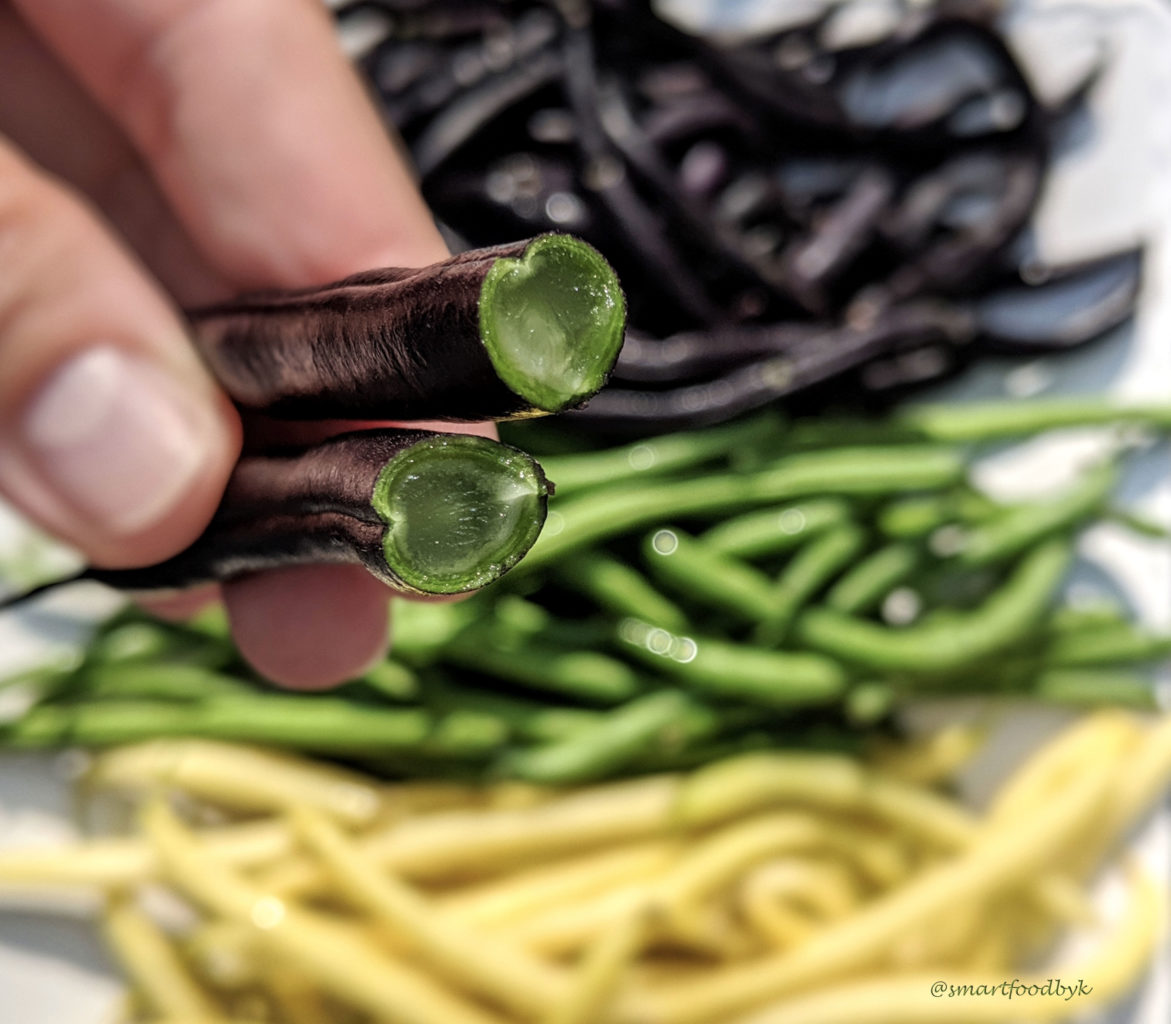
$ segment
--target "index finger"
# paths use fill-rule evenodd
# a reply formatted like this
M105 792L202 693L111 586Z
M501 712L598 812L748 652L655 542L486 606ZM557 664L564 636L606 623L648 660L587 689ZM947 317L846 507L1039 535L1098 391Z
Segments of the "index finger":
M388 141L386 131L336 42L328 12L315 0L92 0L16 0L21 13L124 130L148 163L170 204L207 259L241 288L315 284L374 266L416 266L442 259L447 251L406 168Z

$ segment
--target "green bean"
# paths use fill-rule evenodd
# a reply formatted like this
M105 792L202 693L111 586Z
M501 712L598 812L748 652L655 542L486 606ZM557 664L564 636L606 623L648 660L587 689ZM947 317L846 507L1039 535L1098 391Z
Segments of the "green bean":
M782 458L772 465L745 476L751 501L761 503L819 494L829 495L880 496L894 492L938 488L956 483L964 476L965 466L959 452L952 447L936 445L906 445L894 447L845 448L822 452L799 453Z
M239 656L230 639L211 636L177 625L166 624L150 619L118 616L116 621L110 623L100 630L88 646L86 654L89 661L107 663L159 660L202 666L208 669L221 669L238 660Z
M514 648L504 649L494 643L490 629L475 629L459 635L443 650L444 659L448 662L539 691L569 696L593 703L616 704L632 698L643 690L642 681L634 670L624 663L601 653L585 650L570 650L534 639Z
M825 723L798 722L792 725L726 730L706 742L698 742L669 755L654 752L633 762L631 767L641 772L658 772L692 770L751 753L773 752L782 749L844 754L861 757L865 754L864 742L865 734L859 730Z
M923 439L946 442L982 441L1014 438L1057 429L1111 425L1133 425L1164 431L1171 429L1171 405L1139 404L1128 406L1083 398L1034 399L1027 402L1003 402L925 405L909 408L896 416L896 423L905 425Z
M499 597L491 606L491 613L493 620L493 628L510 636L521 638L532 637L545 631L555 622L555 618L549 610L519 595L506 593Z
M910 445L892 448L880 447L793 454L766 468L745 474L723 473L689 479L600 488L552 507L544 533L511 575L542 569L568 552L667 518L714 515L732 508L791 500L814 495L878 496L896 491L941 488L955 483L963 476L964 466L958 452L948 447Z
M895 690L886 682L875 680L857 684L850 689L846 695L844 704L847 721L856 726L869 726L885 718L893 709L898 701Z
M1052 637L1046 649L1045 656L1048 664L1058 667L1067 668L1142 662L1154 662L1171 656L1171 635L1153 633L1136 628L1126 621L1086 628L1077 632L1068 632Z
M685 630L688 624L686 613L676 604L660 592L640 573L627 563L598 550L591 550L567 558L558 566L558 579L567 586L589 597L605 610L620 617L635 616L662 628L677 632Z
M258 690L241 679L196 665L173 662L136 662L96 664L82 669L78 681L78 692L86 698L147 699L182 701L198 701L219 695L256 695Z
M777 748L778 742L776 736L763 730L745 730L732 735L721 734L706 742L700 742L669 752L651 750L631 761L630 770L635 773L656 774L670 772L687 771L745 753Z
M1106 598L1084 605L1059 607L1051 614L1045 624L1047 631L1051 634L1057 636L1070 633L1077 633L1087 629L1096 629L1105 627L1129 624L1129 620L1122 606Z
M1111 507L1106 510L1106 518L1122 525L1134 533L1156 540L1164 540L1171 539L1171 526L1126 509L1115 507Z
M546 707L537 711L525 722L523 728L517 732L521 738L536 743L551 743L566 739L580 731L600 727L606 720L605 715L599 712L569 707Z
M764 645L778 644L784 639L795 617L806 603L860 553L865 543L865 533L853 524L844 524L827 531L798 551L781 574L775 587L773 610L761 620L753 635L755 641Z
M833 660L814 654L781 652L723 641L713 638L676 635L633 619L628 619L619 624L618 639L624 650L667 675L673 676L698 692L717 698L740 700L757 706L783 709L834 702L844 693L848 680L845 671Z
M876 523L882 535L894 539L918 539L926 536L936 529L954 519L954 498L950 493L921 495L908 498L897 499L882 508L876 518Z
M1050 646L1039 646L1027 641L1017 649L972 662L961 671L901 680L901 687L916 692L1022 695L1058 703L1104 704L1114 702L1134 707L1151 707L1154 700L1153 682L1142 673L1132 673L1121 670L1124 665L1151 665L1171 652L1171 638L1138 632L1125 623L1124 628L1116 632L1111 628L1092 629L1084 635L1103 633L1101 647L1096 639L1083 646L1080 642L1070 645L1066 659L1065 642L1077 640L1078 634L1059 634Z
M385 659L364 672L359 680L377 693L396 701L411 700L419 695L419 682L417 674L409 667L395 660Z
M897 540L880 548L861 561L839 579L826 595L825 604L832 609L848 614L861 615L874 610L892 590L908 580L922 562L923 552L918 546Z
M716 730L718 717L678 691L667 690L648 694L614 711L595 726L582 728L560 742L510 753L503 762L508 774L536 783L562 785L596 780L622 769L638 757L679 750L695 739L702 739Z
M68 704L43 704L33 708L22 718L0 728L0 743L17 749L75 745L99 747L135 742L151 738L188 736L284 746L320 753L378 753L397 750L413 750L424 746L433 725L431 716L417 709L375 709L339 699L259 694L252 696L221 696L198 703L136 700L108 700Z
M815 418L799 419L791 424L784 438L785 447L790 450L799 449L821 449L835 447L869 445L884 445L913 442L919 439L915 431L890 418L830 418L820 416Z
M552 705L545 701L540 701L465 685L446 679L428 679L423 696L428 709L438 712L461 710L479 711L494 716L507 724L512 734L523 741L550 742L562 739L583 728L591 727L605 720L605 713L574 707Z
M1067 492L1055 499L1015 506L997 518L966 531L957 558L957 563L970 567L982 567L1011 558L1054 534L1070 530L1103 509L1117 481L1117 471L1114 465L1103 463L1092 468Z
M495 646L511 650L536 641L562 647L590 649L606 642L610 632L589 620L570 619L555 615L536 602L515 594L505 594L500 596L491 606L490 616L468 627L473 633L489 637Z
M180 628L212 640L231 641L231 628L226 609L221 603L207 605L197 613L182 624Z
M145 620L120 622L109 626L98 633L88 647L87 654L92 661L107 662L136 661L163 657L173 653L180 645L177 633L159 622Z
M940 527L958 521L983 521L1004 511L1004 507L981 494L964 488L937 494L919 495L898 499L885 505L877 515L877 526L884 535L892 539L911 540L925 537Z
M1087 669L1060 669L1045 671L1038 675L1026 692L1032 698L1054 703L1081 706L1119 705L1145 711L1158 710L1155 687L1150 679L1137 674Z
M711 551L703 543L682 530L673 527L660 529L645 538L642 550L644 558L654 576L668 586L698 602L752 621L769 616L777 605L773 584L763 573L735 557Z
M850 519L851 513L849 504L842 500L822 499L752 512L724 520L700 535L699 539L712 551L749 559L783 553L799 545L828 527L838 525Z
M48 661L17 670L0 678L0 693L9 688L21 689L40 696L58 693L69 688L76 683L79 668L82 663L82 656L69 652L53 655Z
M396 598L391 603L391 615L393 627L393 646L395 657L411 666L424 665L433 662L458 634L483 614L474 601L448 602L419 601Z
M559 495L599 485L609 485L622 480L642 480L680 469L687 469L780 437L783 431L782 421L774 411L762 415L696 432L683 432L651 438L628 445L596 452L543 456L541 462L548 478L553 481Z
M422 746L431 755L459 758L476 758L495 753L510 739L512 732L505 720L487 711L463 708L452 711L442 716L436 723Z
M943 621L928 621L900 629L889 628L849 616L828 608L810 608L795 623L795 640L817 651L878 670L928 674L960 670L972 661L1000 652L1025 638L1043 616L1068 567L1071 555L1070 544L1056 538L1039 546L1022 559L1006 582L974 611L952 615Z

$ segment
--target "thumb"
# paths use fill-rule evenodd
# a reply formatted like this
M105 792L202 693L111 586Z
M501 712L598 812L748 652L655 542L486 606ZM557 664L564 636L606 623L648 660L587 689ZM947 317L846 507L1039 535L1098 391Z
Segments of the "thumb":
M0 253L9 253L0 285L0 493L45 529L79 548L93 563L109 566L148 564L174 554L196 538L213 513L238 451L240 425L189 346L181 321L150 279L80 201L40 172L0 138Z

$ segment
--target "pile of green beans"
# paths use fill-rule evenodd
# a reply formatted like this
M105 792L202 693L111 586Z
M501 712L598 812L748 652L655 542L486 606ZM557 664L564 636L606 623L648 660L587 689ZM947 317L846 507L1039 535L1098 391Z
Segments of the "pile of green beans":
M102 625L79 661L32 672L23 682L36 696L26 713L0 727L0 745L17 748L76 745L97 747L163 735L191 735L264 743L357 761L386 773L567 783L694 765L730 752L780 746L852 748L892 725L897 707L921 694L988 694L1078 705L1112 703L1153 708L1155 676L1171 655L1171 638L1140 627L1119 606L1070 604L1063 590L1082 529L1110 519L1155 546L1168 543L1167 530L1114 505L1122 459L1137 427L1156 435L1171 429L1171 409L1062 402L914 409L870 425L848 422L784 423L771 414L698 432L599 450L548 455L542 459L557 487L545 533L511 576L461 604L395 602L395 647L391 658L331 694L277 694L247 672L218 611L183 625L161 623L130 607ZM1051 499L1006 503L979 491L970 472L984 441L999 443L1066 426L1115 432L1111 452ZM539 432L524 439L539 450Z

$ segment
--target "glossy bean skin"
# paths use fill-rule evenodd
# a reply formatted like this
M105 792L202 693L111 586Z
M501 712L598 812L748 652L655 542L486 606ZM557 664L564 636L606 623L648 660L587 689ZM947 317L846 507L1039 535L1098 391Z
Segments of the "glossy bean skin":
M766 708L787 709L835 702L846 692L849 674L835 661L815 653L783 652L728 642L698 634L678 636L629 618L618 625L618 640L623 650L679 681L697 693L716 699L723 697Z
M734 556L717 552L679 528L663 527L649 535L643 540L642 555L652 574L677 593L684 594L692 600L735 615L749 622L768 619L776 612L779 594L768 576Z
M784 640L794 620L806 603L841 572L864 548L866 541L865 532L853 524L844 524L827 530L798 551L779 576L775 585L775 607L758 625L754 633L755 640L766 645L776 645Z
M834 495L857 497L875 497L903 490L933 489L957 483L966 471L960 452L943 446L908 445L896 448L844 449L788 455L765 468L747 473L712 473L697 481L675 480L598 489L554 506L555 518L525 559L522 571L539 569L567 552L670 517L715 518L733 508L781 502L809 496Z
M781 554L799 546L826 529L838 526L850 520L852 511L848 502L838 499L816 499L775 508L751 512L723 520L703 533L700 538L707 546L719 552L751 559Z
M633 566L598 550L590 550L567 558L559 569L558 576L564 585L585 594L607 611L622 616L636 615L657 626L674 631L685 631L688 624L687 614L673 601L658 590Z
M905 542L893 542L876 550L839 579L826 595L825 604L834 610L853 615L864 614L873 610L892 589L908 580L922 562L924 555L918 546Z
M971 567L980 567L997 563L1017 555L1053 535L1067 532L1104 510L1118 480L1117 467L1109 463L1102 463L1088 471L1065 493L1047 501L1024 504L967 530L962 539L962 546L956 557L961 564Z
M946 672L1005 649L1027 637L1046 610L1069 565L1072 553L1066 540L1051 540L1041 545L1024 557L1003 586L975 611L953 615L945 622L928 622L898 630L857 619L826 608L809 609L795 624L795 635L800 642L816 650L871 669L918 674Z

